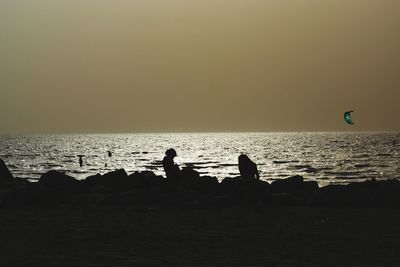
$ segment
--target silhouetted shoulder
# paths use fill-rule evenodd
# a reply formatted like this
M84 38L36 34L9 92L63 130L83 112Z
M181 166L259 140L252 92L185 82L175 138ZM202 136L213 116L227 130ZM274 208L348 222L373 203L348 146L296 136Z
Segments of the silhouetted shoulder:
M243 154L241 154L238 158L239 168L240 174L242 178L243 179L250 180L259 179L259 173L257 167L257 166L247 155Z

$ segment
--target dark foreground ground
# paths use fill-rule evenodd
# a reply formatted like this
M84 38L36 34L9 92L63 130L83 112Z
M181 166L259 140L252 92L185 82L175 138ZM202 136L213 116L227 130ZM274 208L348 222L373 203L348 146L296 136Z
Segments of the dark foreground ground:
M316 207L284 207L248 208L242 207L194 209L179 209L163 208L152 210L119 207L77 208L26 208L4 208L0 210L0 266L137 266L148 265L171 266L400 266L400 209L372 208Z

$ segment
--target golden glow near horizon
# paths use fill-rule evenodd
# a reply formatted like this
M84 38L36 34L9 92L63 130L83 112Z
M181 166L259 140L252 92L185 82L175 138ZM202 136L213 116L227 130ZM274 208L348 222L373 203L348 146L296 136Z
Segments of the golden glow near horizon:
M130 1L116 0L5 0L0 2L0 133L34 133L208 131L259 131L400 130L398 116L400 112L400 2L389 0L326 0L221 1L171 0ZM350 126L345 124L342 117L346 110L356 110L352 115L356 125Z

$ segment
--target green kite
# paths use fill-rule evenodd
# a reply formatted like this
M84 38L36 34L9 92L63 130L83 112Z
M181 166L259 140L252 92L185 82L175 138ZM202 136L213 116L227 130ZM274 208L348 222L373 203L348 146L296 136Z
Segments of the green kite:
M355 111L348 111L344 113L344 118L345 122L351 125L355 124L354 123L351 118L350 114Z

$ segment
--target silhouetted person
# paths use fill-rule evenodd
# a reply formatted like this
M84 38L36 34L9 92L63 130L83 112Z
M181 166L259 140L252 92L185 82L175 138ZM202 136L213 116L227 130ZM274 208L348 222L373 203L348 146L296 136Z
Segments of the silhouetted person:
M247 155L243 154L241 154L238 158L239 168L240 174L242 178L242 179L251 181L254 180L259 180L260 176L258 171L257 166Z
M79 156L79 164L81 168L83 165L83 155L79 155L78 158Z
M112 152L110 151L108 151L108 157L112 157Z
M168 149L165 153L165 156L162 162L165 173L167 178L173 180L177 180L181 177L181 173L180 169L178 165L174 163L174 157L178 156L175 150L171 148L172 149Z

